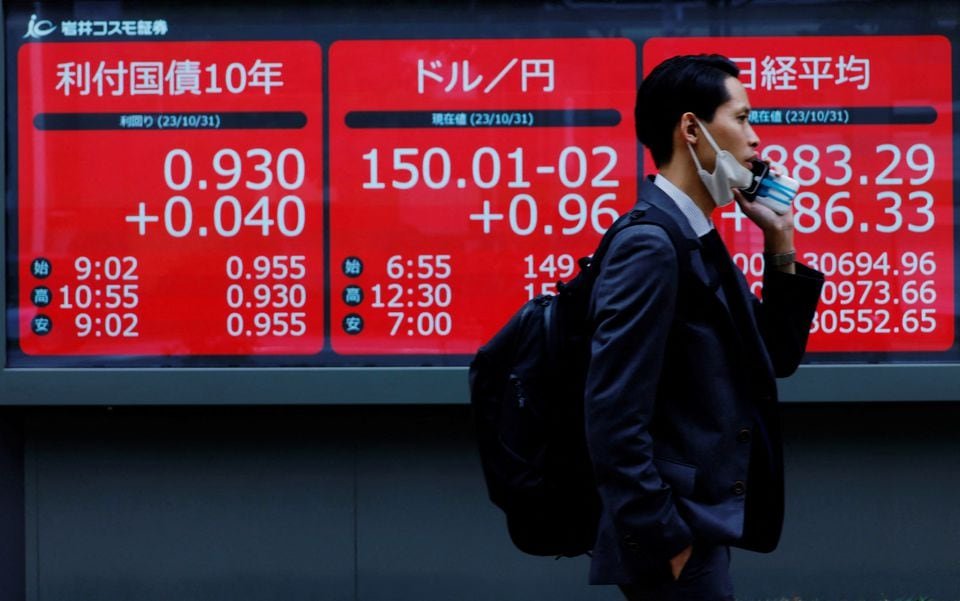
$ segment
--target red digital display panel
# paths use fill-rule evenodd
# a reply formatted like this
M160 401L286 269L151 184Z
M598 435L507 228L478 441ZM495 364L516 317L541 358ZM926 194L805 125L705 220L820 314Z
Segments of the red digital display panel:
M649 40L643 47L644 73L666 58L675 54L722 53L737 62L754 110L750 118L761 140L761 155L800 182L801 190L794 203L798 259L823 272L827 279L807 350L827 352L866 351L943 351L954 345L955 314L951 48L947 38L936 36L899 36L813 37L663 38ZM762 285L762 236L735 206L716 217L716 223L758 294Z
M19 324L21 349L32 355L234 355L318 353L323 347L323 246L321 48L315 42L233 42L27 43L19 51Z
M394 354L472 354L527 298L554 290L556 280L570 278L576 271L576 258L592 252L602 232L636 201L636 143L632 116L636 85L636 46L626 39L455 40L339 41L330 48L330 264L331 342L334 352L347 355Z
M474 353L523 302L576 275L578 258L589 254L612 221L636 203L638 162L634 123L637 46L623 38L337 40L329 46L329 74L322 73L321 46L313 41L104 41L24 42L17 53L16 241L19 348L27 355L172 356L311 355L317 364L354 362L368 356L408 356L410 361ZM945 351L956 345L951 43L940 36L654 38L643 43L644 73L670 55L706 52L727 54L741 67L764 157L802 185L795 204L798 257L828 277L807 350L824 353ZM757 294L762 293L762 235L735 206L716 214L716 223Z

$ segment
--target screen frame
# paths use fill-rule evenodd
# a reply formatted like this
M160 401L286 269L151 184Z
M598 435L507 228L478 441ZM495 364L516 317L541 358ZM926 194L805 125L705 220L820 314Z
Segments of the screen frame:
M0 369L0 406L122 406L177 405L460 405L469 403L468 373L465 367L366 367L358 368L133 368ZM780 400L789 403L841 402L958 401L956 382L960 381L960 365L932 364L904 365L803 365L794 376L779 382Z

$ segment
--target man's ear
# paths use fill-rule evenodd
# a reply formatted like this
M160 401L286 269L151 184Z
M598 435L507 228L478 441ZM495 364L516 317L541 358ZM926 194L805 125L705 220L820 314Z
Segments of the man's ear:
M680 122L680 131L684 141L689 144L694 145L699 141L699 124L695 115L691 112L686 112L681 115Z

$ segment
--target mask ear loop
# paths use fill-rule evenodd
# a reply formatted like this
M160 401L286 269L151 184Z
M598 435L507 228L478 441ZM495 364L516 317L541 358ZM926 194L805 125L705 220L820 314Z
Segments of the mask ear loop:
M690 153L696 166L698 171L701 172L707 173L705 169L702 166L691 144L687 143L687 146Z
M720 154L721 150L708 130L702 122L697 118L697 122L704 135L704 136L715 152L715 153Z
M712 136L702 122L696 117L696 121L705 138L719 158L720 150ZM688 141L687 146L689 151L693 159L698 170L699 171L709 174L702 166L691 144Z

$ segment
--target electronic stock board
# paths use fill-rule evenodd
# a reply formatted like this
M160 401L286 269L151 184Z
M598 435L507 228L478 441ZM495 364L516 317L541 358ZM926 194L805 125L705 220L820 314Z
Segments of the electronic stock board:
M822 366L869 378L863 366L909 367L942 379L957 361L954 87L955 39L918 18L916 25L879 10L824 33L811 32L801 8L785 11L775 32L757 14L726 12L722 34L712 28L717 13L687 9L683 34L665 35L658 3L641 3L618 10L590 4L534 4L517 7L384 5L378 9L243 4L168 8L134 3L5 3L6 161L6 357L4 374L13 402L61 402L49 395L71 393L49 380L76 378L109 395L111 381L137 385L137 378L185 378L175 391L207 377L244 386L261 377L316 389L286 398L317 400L328 378L344 391L398 370L417 377L372 395L371 402L398 396L436 402L430 378L442 373L461 379L471 356L522 303L570 278L617 215L632 208L640 179L655 169L635 140L633 107L638 80L661 60L676 54L719 52L735 60L751 101L763 156L802 184L795 205L798 257L828 276L808 347L808 379ZM717 212L714 221L757 294L762 295L762 235L735 206ZM877 34L860 34L864 18L876 23ZM796 32L783 26L796 11ZM155 396L174 401L182 391Z

